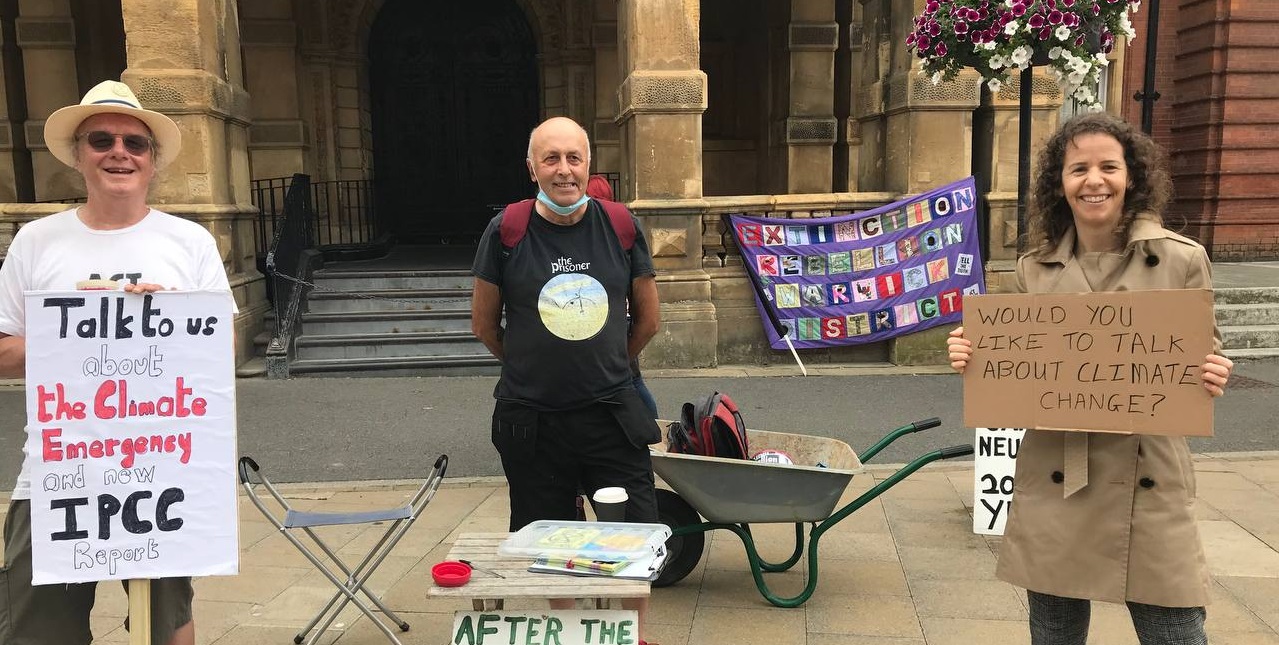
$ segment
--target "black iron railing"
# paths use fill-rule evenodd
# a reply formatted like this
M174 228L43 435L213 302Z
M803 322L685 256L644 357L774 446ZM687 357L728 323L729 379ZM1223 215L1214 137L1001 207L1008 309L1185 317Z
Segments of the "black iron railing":
M312 183L312 202L317 219L316 224L317 243L320 247L358 245L372 243L379 233L375 213L371 181L362 179L318 182Z
M280 209L278 218L273 219L273 237L265 259L265 269L272 287L276 324L267 352L268 372L282 371L287 377L287 365L291 353L294 330L301 312L305 286L302 282L310 278L304 259L306 252L316 246L313 224L315 217L311 202L311 187L308 175L297 174L292 177L279 202Z
M318 248L371 244L380 233L375 212L371 180L339 180L310 183L310 215L315 244ZM258 258L263 258L267 253L284 213L285 194L294 177L258 179L252 182L252 196L259 213L256 230Z
M258 207L259 211L256 233L257 256L261 259L265 258L275 238L277 222L284 218L285 195L293 178L289 177L274 178L254 180L252 184L251 193L254 204Z

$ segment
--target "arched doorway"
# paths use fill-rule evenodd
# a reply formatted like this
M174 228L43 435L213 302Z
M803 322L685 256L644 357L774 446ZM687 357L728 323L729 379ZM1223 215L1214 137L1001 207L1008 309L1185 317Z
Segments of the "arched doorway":
M531 196L534 191L523 163L529 133L538 120L538 73L533 33L525 16L513 0L468 0L464 2L424 2L420 0L389 0L380 11L370 31L369 49L375 178L379 212L400 241L428 243L466 243L475 241L494 212L494 207Z

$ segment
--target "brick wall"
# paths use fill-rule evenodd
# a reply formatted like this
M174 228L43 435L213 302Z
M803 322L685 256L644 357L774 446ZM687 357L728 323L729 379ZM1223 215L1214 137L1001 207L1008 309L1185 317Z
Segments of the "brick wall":
M1176 194L1168 214L1170 222L1185 222L1184 232L1202 241L1216 260L1279 259L1279 0L1162 0L1159 21L1159 51L1156 65L1157 89L1163 96L1156 106L1153 136L1169 151ZM1139 14L1134 24L1139 34L1128 52L1124 88L1129 95L1142 89L1147 15ZM1124 117L1134 123L1140 123L1140 104L1133 102L1124 109Z

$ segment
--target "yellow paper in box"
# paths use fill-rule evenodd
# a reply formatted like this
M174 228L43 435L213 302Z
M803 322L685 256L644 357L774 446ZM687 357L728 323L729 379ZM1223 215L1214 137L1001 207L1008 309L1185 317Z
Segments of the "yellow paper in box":
M537 540L536 546L553 549L571 549L576 550L585 548L595 538L601 533L600 529L571 527L561 527Z

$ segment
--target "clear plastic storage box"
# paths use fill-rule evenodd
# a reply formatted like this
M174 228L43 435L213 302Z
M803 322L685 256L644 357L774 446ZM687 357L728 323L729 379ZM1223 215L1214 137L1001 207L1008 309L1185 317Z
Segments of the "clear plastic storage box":
M589 557L599 559L635 559L651 555L659 549L671 535L671 529L665 525L655 524L569 521L563 520L538 520L524 527L504 541L498 548L500 554L512 556L530 556Z

